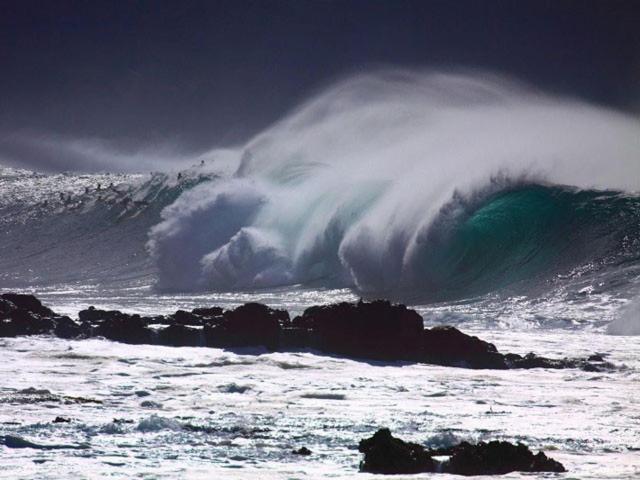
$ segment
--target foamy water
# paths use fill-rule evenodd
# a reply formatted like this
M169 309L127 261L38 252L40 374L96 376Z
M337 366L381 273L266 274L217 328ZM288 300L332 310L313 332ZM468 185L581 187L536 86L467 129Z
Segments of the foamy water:
M141 475L150 478L331 478L365 477L356 472L360 458L356 443L384 425L402 438L433 446L465 440L501 439L524 442L563 462L569 472L559 478L604 479L636 478L640 474L637 384L640 380L637 341L634 337L617 337L574 331L569 346L563 331L521 333L483 331L484 338L494 341L501 350L525 353L530 350L549 356L588 354L595 350L609 354L608 360L627 368L611 373L592 373L572 370L480 371L421 365L368 363L305 353L228 352L216 349L132 346L97 340L70 341L48 338L2 339L0 422L3 434L17 435L42 445L72 445L86 448L45 450L2 448L2 478L129 478ZM292 456L291 451L305 445L314 453L308 457ZM550 475L510 475L504 478L546 478ZM56 416L69 417L72 423L51 423ZM32 386L41 393L19 393ZM70 397L82 397L88 403L78 403Z

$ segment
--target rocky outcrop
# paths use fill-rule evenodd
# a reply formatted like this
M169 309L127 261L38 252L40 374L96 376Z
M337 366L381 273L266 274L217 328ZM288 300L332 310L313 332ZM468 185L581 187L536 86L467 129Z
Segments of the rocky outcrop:
M311 307L305 310L303 314L293 320L292 326L296 329L307 333L300 338L308 339L308 344L302 346L340 355L381 360L414 360L420 345L420 337L423 331L423 321L420 315L402 305L394 305L387 301L373 301L375 302L341 303L332 305Z
M542 451L534 455L526 445L520 443L514 444L504 441L492 441L487 443L481 442L475 445L465 442L450 448L446 454L450 456L449 460L443 463L442 472L470 476L477 475L500 475L516 471L523 472L566 472L564 465L548 457Z
M383 474L410 474L432 472L436 472L436 463L427 450L418 444L407 442L392 436L389 429L379 429L371 438L361 440L358 449L365 456L360 465L360 471L365 472Z
M500 353L494 345L449 326L424 329L421 315L403 305L396 305L386 301L347 303L310 307L291 321L288 312L257 303L248 303L231 310L224 310L218 307L198 308L191 311L178 310L173 315L148 317L111 310L102 310L91 307L79 312L79 324L68 317L57 315L32 295L4 294L0 296L0 337L51 334L67 339L76 338L100 337L129 344L156 344L170 346L202 346L222 348L262 347L272 351L285 351L310 349L331 354L367 360L419 362L447 366L488 369L527 368L579 368L590 371L598 371L613 368L600 355L579 359L550 359L530 354L524 356Z
M419 356L419 360L425 363L459 367L489 369L504 369L508 367L504 356L498 352L495 346L474 336L467 335L452 326L440 326L429 329L425 329L422 335L421 350Z
M48 317L55 316L55 313L47 307L43 306L39 299L32 295L27 294L5 293L0 296L3 301L12 303L17 309L30 312L42 317Z
M360 440L359 451L365 455L359 469L364 472L386 474L404 474L436 472L470 476L479 475L499 475L516 471L523 472L566 472L564 465L548 457L542 451L534 455L526 445L520 443L514 444L503 441L481 442L476 445L464 442L446 449L429 450L416 443L410 443L394 437L387 428L378 430L371 438ZM447 460L439 460L434 457L448 456Z
M153 343L154 332L149 328L147 320L138 315L131 315L117 311L107 311L96 309L94 306L79 312L79 318L81 322L81 330L85 336L100 336L112 340L130 344L144 344Z
M233 310L225 311L222 315L216 316L205 324L204 331L206 345L211 347L228 348L262 346L273 351L278 350L280 346L280 339L282 328L288 326L290 322L288 311L272 309L259 303L248 303Z
M68 317L58 315L50 309L42 305L40 301L32 295L7 293L0 295L0 337L13 337L17 336L51 334L64 338L74 338L79 332L79 326Z

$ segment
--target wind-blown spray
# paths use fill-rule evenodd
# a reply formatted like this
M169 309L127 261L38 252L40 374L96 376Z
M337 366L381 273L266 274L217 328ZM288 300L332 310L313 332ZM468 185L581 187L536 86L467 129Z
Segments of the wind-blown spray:
M324 91L236 151L239 166L234 176L195 187L163 212L163 222L150 231L149 248L159 267L159 288L177 290L230 290L296 284L351 287L363 294L408 299L438 299L491 290L527 278L586 263L613 262L621 254L638 257L638 245L624 251L622 237L640 239L638 198L620 193L640 190L640 122L630 116L574 100L549 96L504 78L473 73L387 71L351 77ZM627 219L624 225L613 219L618 215Z

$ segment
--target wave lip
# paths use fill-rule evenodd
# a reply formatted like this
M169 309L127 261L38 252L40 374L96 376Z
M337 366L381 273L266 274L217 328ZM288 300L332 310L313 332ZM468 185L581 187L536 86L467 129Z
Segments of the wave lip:
M624 192L640 191L640 123L635 118L580 102L549 96L507 79L472 72L458 73L387 71L352 77L327 89L237 150L238 171L185 194L163 212L163 221L151 230L148 243L159 270L158 288L176 291L195 290L236 291L290 285L352 289L365 297L382 296L406 302L457 299L493 291L528 280L536 285L578 267L593 271L617 261L636 262L638 255L638 197Z

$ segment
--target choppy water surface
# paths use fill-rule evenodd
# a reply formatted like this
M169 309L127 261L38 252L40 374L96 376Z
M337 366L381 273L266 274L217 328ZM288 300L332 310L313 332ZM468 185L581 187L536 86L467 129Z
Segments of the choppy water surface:
M611 373L593 373L574 370L480 371L422 365L369 363L307 353L230 352L216 349L126 345L100 340L67 341L53 338L1 339L2 361L0 368L0 427L3 435L14 435L51 449L1 447L2 478L318 478L359 476L357 442L382 426L389 426L399 437L434 446L464 440L502 439L525 442L534 449L543 449L565 464L569 472L561 478L636 478L640 473L640 401L637 397L640 373L637 337L615 337L588 329L524 329L519 331L477 324L465 329L495 343L500 350L521 353L532 351L548 356L583 355L601 351L621 369ZM305 445L314 452L309 458L292 455L290 451ZM51 423L58 415L71 419L71 423ZM519 473L504 478L520 478ZM439 316L429 317L437 324Z

